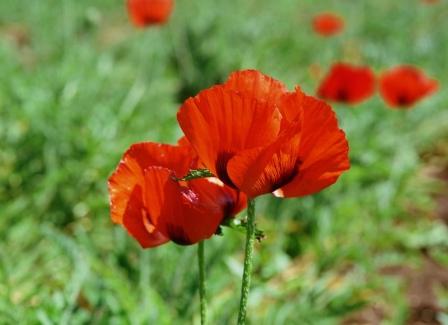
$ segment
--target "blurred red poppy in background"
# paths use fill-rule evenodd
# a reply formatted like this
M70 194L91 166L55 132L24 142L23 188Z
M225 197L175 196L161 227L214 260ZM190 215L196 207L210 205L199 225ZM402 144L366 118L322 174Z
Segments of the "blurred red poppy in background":
M435 4L439 2L439 0L422 0L423 3L430 4Z
M165 23L168 19L173 9L174 4L173 0L127 0L127 5L130 18L134 25L138 27L144 27L150 25L157 24L161 24Z
M380 78L380 92L386 103L392 107L399 107L404 108L409 107L425 97L436 91L438 87L438 83L436 80L428 78L423 71L415 67L406 65L402 65L393 68L383 73Z
M244 195L226 186L216 178L207 178L197 179L186 182L177 180L187 174L189 168L195 168L197 160L188 144L175 146L148 142L133 145L127 150L117 168L108 181L111 215L113 222L123 225L128 231L144 248L158 246L171 240L178 244L185 245L193 244L210 237L216 232L223 219L233 216L244 208L246 204L246 199Z
M321 13L323 14L316 15L313 19L313 28L315 32L323 36L332 36L341 33L344 27L344 23L343 19L339 16L335 14L331 13Z
M282 197L299 197L317 192L336 182L341 173L349 168L348 145L344 132L339 127L334 113L329 105L322 101L306 95L298 88L291 92L280 82L253 69L232 73L225 84L215 86L200 92L196 97L187 99L178 113L178 121L186 136L206 167L228 185L242 191L252 198L272 191L274 195Z
M331 68L329 72L321 83L317 91L318 96L324 99L343 103L356 104L361 102L372 96L375 90L375 78L374 74L370 68L365 66L355 66L343 63L336 63Z

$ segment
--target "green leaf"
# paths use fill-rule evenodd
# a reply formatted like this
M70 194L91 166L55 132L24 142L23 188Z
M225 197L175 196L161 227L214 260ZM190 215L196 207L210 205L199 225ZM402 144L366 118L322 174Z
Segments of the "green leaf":
M214 177L214 175L207 169L198 169L194 170L190 170L187 175L182 178L178 179L179 180L183 181L187 181L200 178Z

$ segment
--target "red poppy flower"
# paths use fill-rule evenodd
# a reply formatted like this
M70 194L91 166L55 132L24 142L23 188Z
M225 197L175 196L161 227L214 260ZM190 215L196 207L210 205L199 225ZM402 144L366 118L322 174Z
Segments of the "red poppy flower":
M439 2L439 0L422 0L423 3L430 4L435 4Z
M348 145L343 131L339 129L335 115L328 104L322 101L306 95L298 88L290 93L282 83L254 70L234 72L224 84L215 86L201 92L193 98L187 99L178 113L178 120L183 131L205 166L226 184L242 191L251 197L271 192L280 197L296 197L315 193L334 183L342 172L349 168Z
M436 91L438 87L438 81L429 78L419 69L415 67L403 65L404 66L398 66L383 73L380 79L380 92L384 100L392 107L410 107L418 101Z
M344 23L343 19L339 16L335 14L329 13L321 13L323 14L316 15L313 20L313 28L315 32L323 36L333 36L342 32L344 27Z
M320 85L317 92L318 96L324 99L345 103L354 104L361 102L373 95L375 88L375 78L373 73L369 67L358 67L343 63L336 63L331 68L329 72Z
M150 25L157 24L161 24L165 23L168 19L172 11L174 4L173 0L127 0L128 12L131 20L135 26L140 27L144 27Z
M224 218L232 216L244 208L246 201L244 195L226 186L216 178L196 179L185 183L177 179L187 174L188 170L196 164L197 160L192 154L192 150L186 142L176 146L146 142L132 145L126 152L117 168L108 181L110 201L111 217L114 222L123 225L134 238L138 240L142 247L154 247L171 240L179 244L186 245L196 243L213 235Z

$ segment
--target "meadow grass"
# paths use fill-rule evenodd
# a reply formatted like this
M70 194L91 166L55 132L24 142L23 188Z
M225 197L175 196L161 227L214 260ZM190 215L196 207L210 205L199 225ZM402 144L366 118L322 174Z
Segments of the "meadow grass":
M353 313L373 305L382 310L385 324L403 324L410 311L403 278L385 276L380 270L389 265L404 265L418 268L422 263L422 250L428 251L442 265L448 266L448 229L434 217L434 194L444 186L425 177L428 167L448 166L448 94L445 89L448 79L448 5L445 1L431 7L416 0L298 1L287 0L213 1L208 0L178 1L169 25L137 31L128 22L122 1L90 0L0 1L0 324L198 324L199 317L196 248L169 244L153 250L143 250L122 228L113 225L109 218L106 181L128 145L147 140L174 143L181 135L175 116L181 101L202 89L225 79L232 70L254 67L285 82L291 88L298 83L307 93L314 93L319 79L333 61L340 60L371 65L376 72L400 63L416 64L440 82L440 92L408 111L388 110L378 95L357 107L333 105L349 140L352 167L336 185L316 195L299 199L282 200L267 196L258 200L257 225L268 235L256 248L253 286L249 301L249 319L255 324L338 324ZM234 324L238 306L244 242L244 234L224 229L224 236L216 236L205 244L210 324ZM326 40L311 33L310 18L319 11L338 11L346 20L346 31L340 36ZM439 312L439 320L448 323L448 293L439 288L436 292L445 313Z

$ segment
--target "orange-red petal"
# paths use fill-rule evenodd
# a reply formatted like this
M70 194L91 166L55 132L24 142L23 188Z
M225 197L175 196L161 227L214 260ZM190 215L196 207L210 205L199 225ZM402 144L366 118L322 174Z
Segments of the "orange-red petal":
M349 169L350 165L348 155L349 146L344 133L338 126L336 117L330 106L324 102L302 93L299 88L292 94L282 102L282 110L290 112L296 110L296 118L301 120L301 138L299 154L301 164L296 176L279 190L275 194L279 196L292 197L308 195L317 192L334 183L342 172Z
M256 70L243 70L241 71L237 71L231 74L224 85L227 89L235 91L249 97L255 98L260 101L264 101L274 105L278 102L282 95L287 92L286 86L281 82Z
M228 218L234 216L246 207L247 199L245 194L226 185L217 178L213 177L208 178L195 179L188 182L188 186L198 195L202 205L213 207L217 205L222 212L224 218Z
M218 204L211 205L192 190L179 184L174 178L173 174L169 169L158 167L149 167L145 172L144 204L149 214L152 223L162 234L178 244L183 245L188 245L193 244L210 237L215 233L224 216Z
M266 145L275 139L280 129L281 117L276 107L265 101L260 101L250 96L228 89L222 85L218 85L199 93L196 97L188 99L183 105L177 115L180 126L201 160L209 170L227 184L232 185L226 170L227 162L239 151Z
M323 101L307 95L302 92L299 87L296 90L284 97L280 108L282 112L288 120L297 119L301 119L302 136L301 143L300 156L304 157L302 167L306 168L309 165L313 163L321 157L325 152L329 152L335 143L341 143L348 149L348 144L343 131L339 128L337 119L335 114L331 107Z
M144 169L150 166L159 166L168 168L174 171L178 177L182 177L188 172L191 162L191 149L187 147L182 147L156 143L148 142L133 144L124 154L116 170L110 177L108 183L111 215L112 219L115 223L121 223L133 190L136 185L143 186L143 173Z
M123 216L122 223L132 237L134 237L140 244L143 248L156 247L170 240L157 230L148 219L147 213L143 205L141 187L139 186L135 186L131 194Z
M272 192L291 181L295 177L301 163L299 158L299 154L301 137L301 124L295 123L279 136L275 142L266 147L260 147L243 151L238 154L229 161L228 168L228 172L232 181L240 189L250 197L255 197L263 194Z

